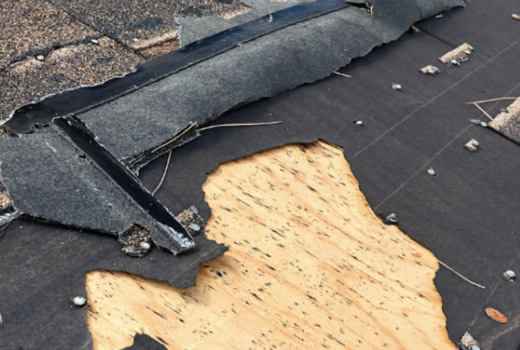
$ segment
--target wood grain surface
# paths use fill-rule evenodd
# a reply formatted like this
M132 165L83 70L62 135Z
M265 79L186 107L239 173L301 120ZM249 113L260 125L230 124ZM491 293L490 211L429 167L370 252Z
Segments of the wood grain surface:
M123 348L132 344L135 333L145 333L172 349L456 349L447 334L441 299L432 282L439 264L433 254L403 233L395 226L386 226L375 219L341 150L323 141L309 145L291 145L260 153L222 165L209 176L203 187L213 214L206 226L207 237L227 244L231 249L224 256L200 267L196 287L180 290L165 283L123 273L95 271L87 275L87 290L89 301L88 321L96 350Z

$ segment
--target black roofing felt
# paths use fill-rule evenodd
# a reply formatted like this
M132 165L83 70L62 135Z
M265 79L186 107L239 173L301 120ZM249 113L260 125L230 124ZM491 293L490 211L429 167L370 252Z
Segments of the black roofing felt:
M342 146L365 195L375 211L385 214L395 211L403 230L430 249L439 259L487 288L482 290L465 282L442 267L434 281L442 297L450 335L454 342L467 330L486 348L514 349L520 342L517 332L520 303L517 298L518 284L502 280L501 273L509 268L519 271L517 228L520 220L517 214L520 163L518 146L495 132L469 123L468 118L483 118L479 111L464 103L475 100L520 94L518 24L509 18L515 7L509 0L492 2L470 2L465 10L456 10L439 18L420 23L421 33L407 33L398 41L375 50L365 58L356 60L341 71L352 75L351 79L336 75L229 113L218 122L258 122L282 120L282 125L253 128L203 130L201 137L173 152L170 171L163 187L156 197L175 213L195 204L206 219L210 214L201 189L202 182L220 163L284 144L322 139ZM52 344L52 348L90 347L83 310L69 309L67 297L83 292L84 272L91 268L115 270L110 263L130 260L118 253L117 241L108 236L73 232L61 228L22 221L22 228L15 224L7 230L0 246L0 266L5 266L6 277L2 276L2 289L8 288L9 294L0 293L2 343L30 348L32 344ZM166 265L174 258L156 250L145 259L129 259L136 262L135 271L126 265L119 269L159 279L156 257ZM476 49L469 61L456 68L442 67L436 58L465 41ZM154 188L164 167L164 158L142 169L141 176L146 188ZM482 311L487 306L495 307L511 318L507 325L494 324ZM438 65L442 73L437 76L424 76L417 70L428 64ZM279 65L266 78L284 76L293 66ZM477 139L481 145L475 154L462 147L472 138ZM107 265L84 263L106 255ZM34 328L37 339L22 337L28 327ZM61 327L62 323L72 325L60 334L49 331ZM296 68L303 67L298 55L291 56ZM392 91L392 83L402 84L402 91ZM433 178L425 170L431 166L438 173ZM485 106L495 114L502 105ZM354 125L353 120L364 121L364 126ZM63 250L63 254L51 254L52 249ZM376 11L383 2L374 1ZM63 264L69 258L76 263ZM399 30L408 29L403 22ZM157 94L166 103L171 102ZM43 292L34 293L35 287Z
M92 343L87 324L87 309L71 307L71 298L77 296L85 296L85 283L86 273L93 270L116 271L123 271L159 280L167 281L178 288L186 288L195 284L199 265L223 254L228 248L207 239L202 232L194 236L197 247L191 251L175 256L165 250L153 249L151 253L142 258L131 258L121 253L121 246L115 237L57 226L40 224L32 221L20 220L10 226L1 241L0 250L1 277L0 282L0 311L3 321L0 325L0 339L4 349L92 349ZM56 205L55 201L50 201L49 206Z
M134 339L134 344L130 347L128 347L122 350L166 350L166 347L156 341L145 334L137 334Z
M283 121L281 125L252 128L223 128L203 131L200 138L173 153L169 175L158 198L165 198L192 188L189 198L205 179L205 174L215 169L218 164L262 150L290 143L315 141L319 138L341 145L364 194L374 210L384 214L397 213L402 229L432 251L440 260L487 288L480 289L464 281L443 267L438 271L435 283L442 297L450 338L456 342L468 330L481 344L483 349L516 349L520 343L518 328L520 315L519 282L506 282L501 275L507 268L520 272L519 235L520 147L492 130L469 123L469 119L487 120L484 115L466 102L504 96L520 96L518 23L509 18L516 6L504 0L496 2L470 2L467 7L418 24L422 33L407 33L397 42L378 48L366 57L354 61L340 71L353 75L350 79L335 75L311 85L307 85L227 114L215 123L235 123ZM437 58L465 41L476 49L467 62L456 68L443 67ZM165 163L161 159L141 171L144 184L152 187ZM485 307L495 307L511 319L506 325L495 323L484 314ZM439 76L424 76L417 70L428 64L436 65L442 70ZM463 147L472 137L480 142L479 150L474 154ZM492 115L511 102L482 105ZM403 91L392 91L392 83L402 84ZM437 172L436 176L430 176L425 172L430 166ZM358 119L365 123L362 127L352 123ZM189 164L189 169L174 164Z

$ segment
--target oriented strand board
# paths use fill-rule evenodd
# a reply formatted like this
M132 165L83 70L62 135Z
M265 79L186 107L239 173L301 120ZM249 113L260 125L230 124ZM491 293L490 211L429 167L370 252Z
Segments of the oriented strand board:
M441 299L432 282L439 265L432 253L412 240L394 226L384 226L375 219L341 150L322 141L308 146L291 145L264 152L223 165L210 175L203 187L213 214L206 227L208 237L231 246L229 252L200 268L196 287L178 291L165 283L126 274L94 271L87 276L87 287L90 309L88 321L93 337L95 349L118 349L131 345L134 333L146 333L171 349L456 349L447 336Z

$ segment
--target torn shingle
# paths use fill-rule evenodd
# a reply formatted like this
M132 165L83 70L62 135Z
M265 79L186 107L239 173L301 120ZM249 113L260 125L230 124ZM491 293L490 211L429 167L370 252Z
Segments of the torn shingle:
M520 144L520 98L517 99L503 111L495 117L493 121L488 124L491 128L512 140Z
M466 43L465 43L447 53L439 58L442 63L449 67L457 66L464 62L466 62L473 51L473 47Z
M435 75L440 74L440 70L436 67L432 65L428 65L420 69L420 72L424 74L431 75Z
M84 154L89 150L76 148L70 144L76 141L63 135L53 128L48 128L41 132L25 136L3 140L0 155L2 180L12 201L14 209L37 220L62 224L66 226L108 233L115 235L123 235L136 224L149 231L152 239L158 246L164 247L176 254L195 247L187 232L152 195L140 187L139 181L128 172L115 170L111 175L108 165L99 160L94 153ZM116 162L113 168L125 169ZM92 144L93 140L87 140L86 144ZM56 201L50 206L49 201Z
M353 6L323 15L310 21L304 21L284 28L270 34L245 43L210 59L198 63L153 84L99 107L78 115L88 128L98 137L100 142L120 161L135 157L172 139L193 122L204 125L236 106L272 96L300 85L322 79L354 58L364 56L375 47L395 40L415 22L422 19L416 1L410 0L397 4L384 1L373 1L374 11L373 16ZM287 56L299 65L286 65ZM143 130L154 130L144 134ZM339 35L346 32L350 35ZM360 37L367 38L360 41Z

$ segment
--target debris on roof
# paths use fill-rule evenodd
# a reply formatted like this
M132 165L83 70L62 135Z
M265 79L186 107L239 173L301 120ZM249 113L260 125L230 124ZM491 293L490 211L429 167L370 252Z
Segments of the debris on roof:
M511 270L508 270L503 273L503 275L504 279L511 282L515 281L516 277L516 273L515 272Z
M507 317L504 315L499 311L493 308L488 307L488 308L485 309L485 312L488 317L497 322L500 323L504 324L507 323Z
M460 340L459 344L462 350L480 350L480 347L478 342L467 332L466 332Z
M447 66L452 67L457 66L464 62L466 62L473 51L473 47L466 43L465 43L447 53L438 59Z
M473 139L472 139L464 145L465 148L472 152L476 152L478 150L479 142L477 140Z
M518 98L510 105L503 111L494 118L489 124L491 128L512 140L520 144L520 98Z
M1 140L0 155L2 180L12 201L15 210L38 220L63 224L67 226L119 235L122 235L136 224L148 230L153 241L159 246L165 247L176 254L194 247L192 238L183 226L146 190L142 186L137 178L118 162L113 160L94 140L73 127L70 120L57 120L55 125L29 135ZM51 199L59 199L52 205L48 205Z
M423 74L434 75L439 74L440 72L440 70L436 67L432 65L428 65L420 69L420 70Z

